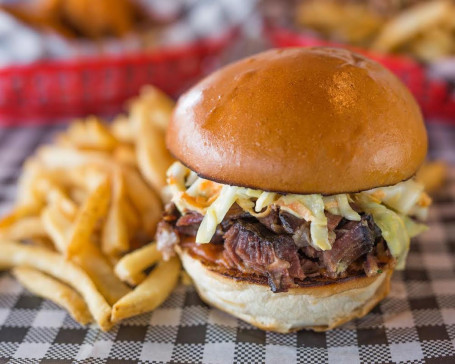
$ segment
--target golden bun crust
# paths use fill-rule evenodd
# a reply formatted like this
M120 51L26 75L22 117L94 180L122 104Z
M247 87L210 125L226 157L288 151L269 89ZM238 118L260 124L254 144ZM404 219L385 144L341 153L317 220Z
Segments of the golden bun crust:
M185 269L192 279L201 298L208 304L228 313L264 330L287 333L303 329L311 329L315 331L324 331L329 330L355 318L363 317L379 302L388 295L390 287L390 280L394 269L388 269L374 277L358 277L338 283L321 286L294 288L282 293L273 293L268 285L258 284L245 281L240 281L213 271L199 260L193 257L184 250L176 248Z
M264 52L225 67L204 79L180 98L168 128L167 145L174 156L200 175L209 179L232 185L245 186L270 191L305 194L312 193L332 194L357 191L395 184L412 176L424 160L427 149L427 136L419 107L407 89L392 73L376 62L346 50L330 48L289 48Z

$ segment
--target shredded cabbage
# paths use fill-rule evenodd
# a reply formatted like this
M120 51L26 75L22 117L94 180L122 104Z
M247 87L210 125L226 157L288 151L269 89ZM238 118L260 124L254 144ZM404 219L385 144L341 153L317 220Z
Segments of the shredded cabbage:
M189 174L189 170L182 165L182 164L178 162L174 162L169 168L167 172L167 180L168 184L171 188L171 191L175 193L176 192L180 191L182 192L186 190L185 181L185 177Z
M332 248L328 238L327 219L324 213L324 204L322 196L318 194L306 195L289 194L279 198L275 203L278 206L285 211L311 222L310 227L311 242L314 247L319 250L329 250Z
M323 198L325 207L326 210L335 215L343 216L345 218L349 220L356 221L360 221L361 219L360 215L355 211L351 207L349 203L348 196L344 194L337 194L339 195L327 196Z
M425 219L431 199L423 191L423 186L412 180L405 181L393 186L376 188L371 190L352 194L340 194L324 197L318 194L302 195L294 194L280 195L276 193L240 187L225 185L201 178L177 161L169 169L167 174L169 189L172 195L172 200L182 214L195 210L205 216L198 230L196 238L196 243L209 243L215 233L217 228L233 204L237 202L240 207L254 216L260 218L268 215L273 206L278 206L284 211L310 222L311 245L318 250L330 250L331 246L328 235L327 220L324 211L341 216L348 220L360 221L361 217L351 206L349 202L355 202L361 210L372 215L375 222L379 227L392 255L397 259L397 268L403 268L410 242L410 238L420 233L426 229L425 225L414 222L409 216L414 216L420 219Z
M402 216L407 232L410 238L412 238L428 230L428 227L424 224L415 222L414 220L407 216Z
M276 193L266 192L262 192L255 204L255 212L259 213L260 212L267 206L274 202L276 198Z
M398 214L385 206L375 202L373 198L366 193L359 193L356 197L356 201L364 211L372 215L373 219L380 229L384 240L386 241L392 256L396 258L397 262L396 269L403 269L410 242L410 238L403 220Z
M370 195L378 202L382 203L401 214L409 214L410 210L417 204L423 191L424 186L412 180L408 180L397 184L393 186L376 188L362 193Z
M216 228L219 223L223 220L226 214L235 202L237 198L238 187L228 186L223 186L221 191L214 203L209 207L198 230L196 238L196 243L208 243L216 232Z

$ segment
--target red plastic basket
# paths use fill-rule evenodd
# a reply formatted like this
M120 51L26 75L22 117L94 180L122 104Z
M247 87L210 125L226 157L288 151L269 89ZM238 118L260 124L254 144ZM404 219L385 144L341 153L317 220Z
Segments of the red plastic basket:
M413 59L408 57L396 55L385 55L373 53L364 49L348 46L342 44L324 40L312 35L301 33L291 29L267 25L266 29L266 33L273 46L278 47L309 46L339 46L351 49L378 61L395 73L408 87L417 99L425 116L429 118L435 118L446 121L451 123L455 123L455 88L448 82L442 79L437 79L429 77L426 67Z
M153 84L172 96L176 96L203 76L218 66L223 51L236 38L237 30L232 30L220 37L201 40L185 46L114 57L103 56L74 60L37 62L29 65L13 66L0 69L0 125L17 124L19 118L23 122L35 123L41 120L49 121L64 117L94 113L109 114L120 111L125 101L137 94L141 87L146 84Z

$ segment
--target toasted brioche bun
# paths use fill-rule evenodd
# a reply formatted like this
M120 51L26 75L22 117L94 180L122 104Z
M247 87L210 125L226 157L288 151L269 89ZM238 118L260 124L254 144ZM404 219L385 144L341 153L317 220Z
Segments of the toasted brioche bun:
M166 144L174 156L201 176L227 184L278 192L306 194L313 193L332 194L359 191L398 183L413 176L423 161L427 150L427 136L419 107L407 89L392 73L376 62L346 50L329 48L291 48L264 52L224 67L199 83L180 98L168 128Z
M322 285L318 284L295 288L283 293L273 293L268 285L245 281L211 270L209 266L192 256L185 250L178 247L177 251L187 272L193 280L200 297L208 304L239 318L261 329L284 333L305 329L311 329L315 331L323 331L331 329L353 319L364 316L380 301L388 295L393 269L388 269L374 277L355 277L338 282Z

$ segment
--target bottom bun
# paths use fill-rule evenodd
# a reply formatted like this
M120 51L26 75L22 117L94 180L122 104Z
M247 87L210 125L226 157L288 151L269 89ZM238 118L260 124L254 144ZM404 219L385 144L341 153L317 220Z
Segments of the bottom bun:
M385 269L382 273L372 277L360 276L341 280L335 283L331 282L320 282L300 287L290 289L286 292L273 293L268 285L243 280L219 273L184 251L179 248L177 250L186 271L191 277L201 298L207 303L262 329L283 333L287 333L303 329L311 329L317 331L326 331L342 324L350 320L364 316L380 301L388 294L390 287L390 280L393 272L393 268Z

